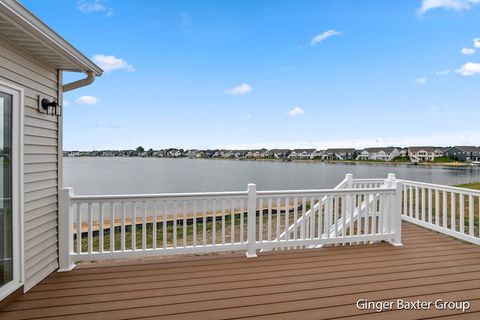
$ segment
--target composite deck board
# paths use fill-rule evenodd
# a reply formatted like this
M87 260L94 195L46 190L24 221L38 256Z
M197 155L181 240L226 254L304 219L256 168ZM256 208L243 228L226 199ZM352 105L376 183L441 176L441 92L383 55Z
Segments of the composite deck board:
M438 319L478 319L480 315L480 248L404 222L402 236L403 247L394 247L386 243L330 247L306 250L289 250L260 253L257 259L246 259L242 253L116 261L80 265L71 272L52 274L29 292L19 298L0 313L0 319L136 319L326 319L340 318L351 319L419 319L441 317ZM358 310L355 304L358 299L381 300L434 300L439 299L470 300L472 306L469 312L428 310L392 311L377 313L373 310Z

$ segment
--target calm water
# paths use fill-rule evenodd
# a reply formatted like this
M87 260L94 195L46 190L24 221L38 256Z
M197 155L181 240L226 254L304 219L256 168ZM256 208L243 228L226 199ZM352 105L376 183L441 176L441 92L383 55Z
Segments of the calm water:
M228 191L246 190L247 183L256 183L259 190L332 188L342 180L346 173L351 173L357 178L373 178L386 177L389 172L395 173L399 178L450 185L480 180L480 167L457 168L439 167L405 166L407 165L396 166L377 164L314 163L294 162L218 160L136 158L64 158L64 186L73 187L76 194L170 193L178 192Z

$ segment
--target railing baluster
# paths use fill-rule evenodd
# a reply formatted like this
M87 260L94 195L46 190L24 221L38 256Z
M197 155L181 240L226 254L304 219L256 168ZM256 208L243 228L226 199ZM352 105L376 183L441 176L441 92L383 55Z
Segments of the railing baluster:
M440 204L439 191L437 190L435 190L435 225L439 226L439 222L440 218L439 219L440 211Z
M172 243L172 247L175 248L177 247L177 225L178 209L177 202L175 201L173 201L173 232Z
M321 239L323 235L323 233L324 207L322 201L323 197L319 195L318 200L317 221L317 234L319 239Z
M206 204L207 200L205 198L203 201L203 208L202 219L203 223L202 228L202 245L205 246L206 244L207 228L206 209ZM243 226L243 219L242 220L242 228ZM241 217L243 218L243 217L243 212Z
M187 202L185 201L183 201L183 212L182 233L182 241L183 247L186 247L187 245Z
M415 218L418 219L419 219L419 209L420 205L419 200L419 188L417 187L415 187Z
M99 210L99 227L98 231L99 235L99 247L98 251L99 253L103 253L104 249L104 225L103 206L103 202L99 202L98 208Z
M414 216L413 205L414 201L413 194L413 187L409 186L408 185L409 193L409 211L408 216L412 217Z
M294 205L293 212L293 239L296 240L297 240L297 236L298 218L298 197L295 196L294 198L293 207Z
M77 221L76 225L77 239L77 254L81 254L82 252L82 228L81 209L81 203L77 203L76 206L76 215Z
M146 240L147 238L146 222L147 210L147 206L146 202L143 202L143 206L142 225L142 250L146 250L147 246Z
M305 217L306 209L306 202L305 197L302 197L302 215L301 226L301 230L300 235L302 240L305 240L306 238L305 227L305 223L306 215Z
M269 197L268 200L268 220L267 224L268 224L267 232L268 242L271 242L272 238L272 198Z
M263 241L263 198L260 198L259 201L259 206L258 223L258 241Z
M222 208L221 215L222 213L221 220L221 244L224 245L225 243L225 239L226 231L225 233L226 225L225 215L226 209L226 201L224 198L222 201Z
M432 223L432 189L430 188L428 188L428 222L431 223Z
M324 231L325 236L328 240L330 238L331 220L332 212L332 208L331 206L332 204L330 195L327 195L325 201L324 223L325 230Z
M132 201L132 205L131 222L131 250L134 251L136 250L136 217L137 203L134 201Z
M158 242L157 235L157 225L158 207L158 203L159 202L156 201L152 202L153 208L152 230L152 247L154 250L157 249L157 240Z
M112 203L112 205L110 208L110 252L114 252L115 250L115 218L114 203Z
M168 218L167 220L168 214L168 206L166 201L163 201L163 211L162 230L162 243L163 249L166 249L167 248L168 238L167 232Z
M288 230L290 224L289 221L289 197L285 198L285 223L284 228L285 238L287 241L291 238L290 237Z
M332 196L332 201L334 210L333 211L334 216L333 220L334 224L334 237L337 238L338 236L338 218L339 220L338 213L338 197L336 196Z
M463 194L459 194L459 198L460 206L459 211L460 209L460 217L459 215L460 223L460 232L463 233L464 233L464 210L465 212L464 203L464 196Z
M212 245L216 245L216 199L212 199Z
M193 227L193 236L192 234L193 240L192 238L193 243L193 247L196 247L197 245L197 201L195 200L193 200L193 209L192 207L193 215L193 221L192 219Z
M231 228L230 232L231 242L233 245L235 242L235 216L234 209L235 211L234 203L234 199L231 199L230 202L231 223Z
M310 200L310 238L313 239L315 235L315 202L313 197L311 197Z
M447 228L448 224L447 215L447 200L448 202L447 194L444 190L442 194L443 210L443 215L442 224L444 228Z
M245 214L244 209L245 211L244 201L242 198L240 201L240 243L243 244L244 242L244 216Z
M366 237L369 233L369 202L370 196L369 194L365 194L365 200L364 219L364 234Z
M341 225L341 236L344 237L346 236L346 199L345 195L342 195L341 200L341 206L340 215L341 215L340 219L342 220Z
M90 255L93 251L93 236L92 232L93 228L92 207L92 203L89 202L87 205L88 225L88 233L87 231L88 237L88 252Z
M469 195L469 224L468 226L469 230L469 234L470 236L474 236L474 200L472 195Z
M281 216L280 209L281 211L280 202L280 198L277 198L276 207L276 237L278 242L280 239L280 222Z
M456 230L456 208L455 193L453 192L450 193L451 197L451 230Z
M426 221L426 204L425 206L426 200L426 193L425 188L422 188L422 197L421 209L422 207L421 217L422 221Z
M125 225L126 213L125 202L122 201L121 204L121 230L120 234L121 240L121 251L124 252L125 252L125 248L126 244L125 242L126 238ZM113 201L111 204L110 202L110 207L114 205Z

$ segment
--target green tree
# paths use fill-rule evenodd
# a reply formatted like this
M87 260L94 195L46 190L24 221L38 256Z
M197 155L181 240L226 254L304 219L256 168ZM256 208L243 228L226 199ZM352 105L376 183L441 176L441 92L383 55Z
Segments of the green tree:
M139 152L143 152L146 150L141 146L140 146L136 148L136 151Z

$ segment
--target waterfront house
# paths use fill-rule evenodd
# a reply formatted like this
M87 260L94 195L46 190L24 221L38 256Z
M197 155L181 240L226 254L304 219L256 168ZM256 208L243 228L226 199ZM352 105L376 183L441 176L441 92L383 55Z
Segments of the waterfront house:
M457 160L469 162L474 161L480 161L480 147L472 146L455 146L445 151L445 155L452 158Z
M409 157L412 162L430 162L434 161L436 157L441 157L444 155L442 150L438 147L426 146L419 146L417 147L409 147L408 154Z
M366 148L358 152L357 153L356 160L372 160L387 161L391 161L398 156L400 156L400 152L399 148L393 147L375 147L373 148Z
M283 159L287 158L290 154L290 150L288 149L272 149L268 151L267 151L266 155L268 158L275 159Z
M316 150L314 149L295 149L290 153L289 158L294 159L304 159L302 160L308 159L312 159L314 154Z
M1 175L3 185L0 203L0 233L2 237L2 247L0 251L0 257L2 276L0 280L0 301L19 291L26 292L59 267L58 256L58 193L62 187L62 115L63 93L91 84L97 76L102 75L102 70L19 3L12 0L1 0L0 5L0 107L2 126L1 147L11 161L3 162ZM84 79L69 83L63 83L63 71L71 71L85 73Z
M325 159L330 160L351 160L355 159L355 149L353 148L330 148L325 151Z

